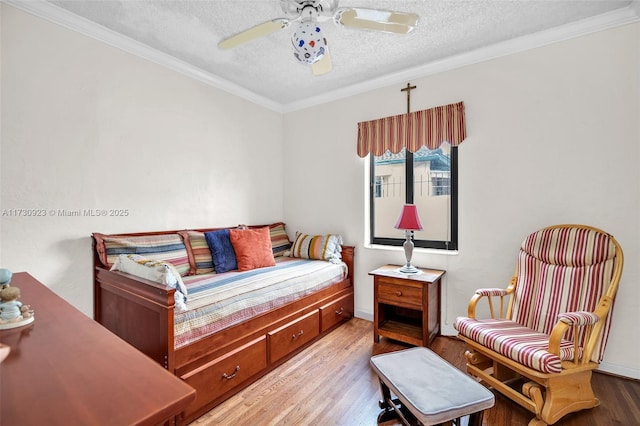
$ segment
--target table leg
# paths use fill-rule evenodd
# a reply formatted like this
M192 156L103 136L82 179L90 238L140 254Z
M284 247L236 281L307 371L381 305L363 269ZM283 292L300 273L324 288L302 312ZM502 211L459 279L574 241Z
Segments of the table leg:
M399 420L403 425L410 426L414 426L419 424L412 414L404 407L398 398L392 398L389 387L381 380L379 380L382 395L383 399L379 401L379 405L383 410L378 414L377 421L378 424L393 420Z
M378 404L383 411L380 412L377 419L377 424L383 423L390 420L396 419L397 417L393 407L393 402L391 399L391 394L389 389L387 385L381 380L379 380L382 397Z
M482 426L483 417L484 411L478 411L480 412L473 413L469 415L469 417L468 426Z

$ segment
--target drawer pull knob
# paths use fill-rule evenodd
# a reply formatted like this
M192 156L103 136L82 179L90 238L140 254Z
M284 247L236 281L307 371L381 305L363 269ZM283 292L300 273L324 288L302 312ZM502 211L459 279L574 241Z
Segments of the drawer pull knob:
M343 314L344 310L345 309L341 307L339 311L335 311L336 316L341 316Z
M223 373L222 376L225 379L229 380L234 378L238 373L240 369L240 366L236 366L234 371L232 374L228 375L227 373Z
M292 340L294 340L303 335L303 330L301 330L297 333L292 335Z
M400 297L401 295L402 297L402 292L400 291L396 291L396 295Z

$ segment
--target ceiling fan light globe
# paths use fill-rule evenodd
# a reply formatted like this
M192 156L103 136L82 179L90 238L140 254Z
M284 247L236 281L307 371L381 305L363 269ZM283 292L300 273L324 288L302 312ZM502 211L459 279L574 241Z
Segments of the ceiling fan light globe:
M324 36L321 28L317 23L309 21L303 21L298 24L291 38L294 52L294 56L300 62L308 64L312 64L320 60L324 55L327 49L327 42Z

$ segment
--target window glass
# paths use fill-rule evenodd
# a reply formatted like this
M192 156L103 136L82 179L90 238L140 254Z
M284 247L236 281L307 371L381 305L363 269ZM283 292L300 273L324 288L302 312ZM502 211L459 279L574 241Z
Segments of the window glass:
M457 248L457 148L453 148L445 142L437 149L433 150L423 147L414 153L408 152L404 149L396 155L388 151L380 156L371 155L370 195L371 199L371 242L375 244L394 245L402 245L405 239L403 231L393 228L404 203L416 204L423 230L414 232L414 244L418 247L423 247L453 250Z

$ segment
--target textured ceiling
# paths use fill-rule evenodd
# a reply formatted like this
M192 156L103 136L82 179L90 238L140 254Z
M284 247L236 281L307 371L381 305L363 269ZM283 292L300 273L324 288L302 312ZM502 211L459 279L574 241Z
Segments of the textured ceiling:
M386 80L435 63L542 32L547 32L583 21L626 11L637 19L638 4L627 0L450 0L369 1L363 0L341 0L340 7L355 6L417 13L421 16L417 28L407 36L338 27L331 21L323 23L322 27L329 44L333 67L330 73L314 77L310 68L297 62L293 57L290 39L293 29L288 28L230 50L221 50L216 46L219 41L252 26L284 15L279 0L107 0L48 0L52 4L173 57L234 87L242 88L266 103L286 108L290 105L304 105L305 101L327 93L336 93L367 81Z

